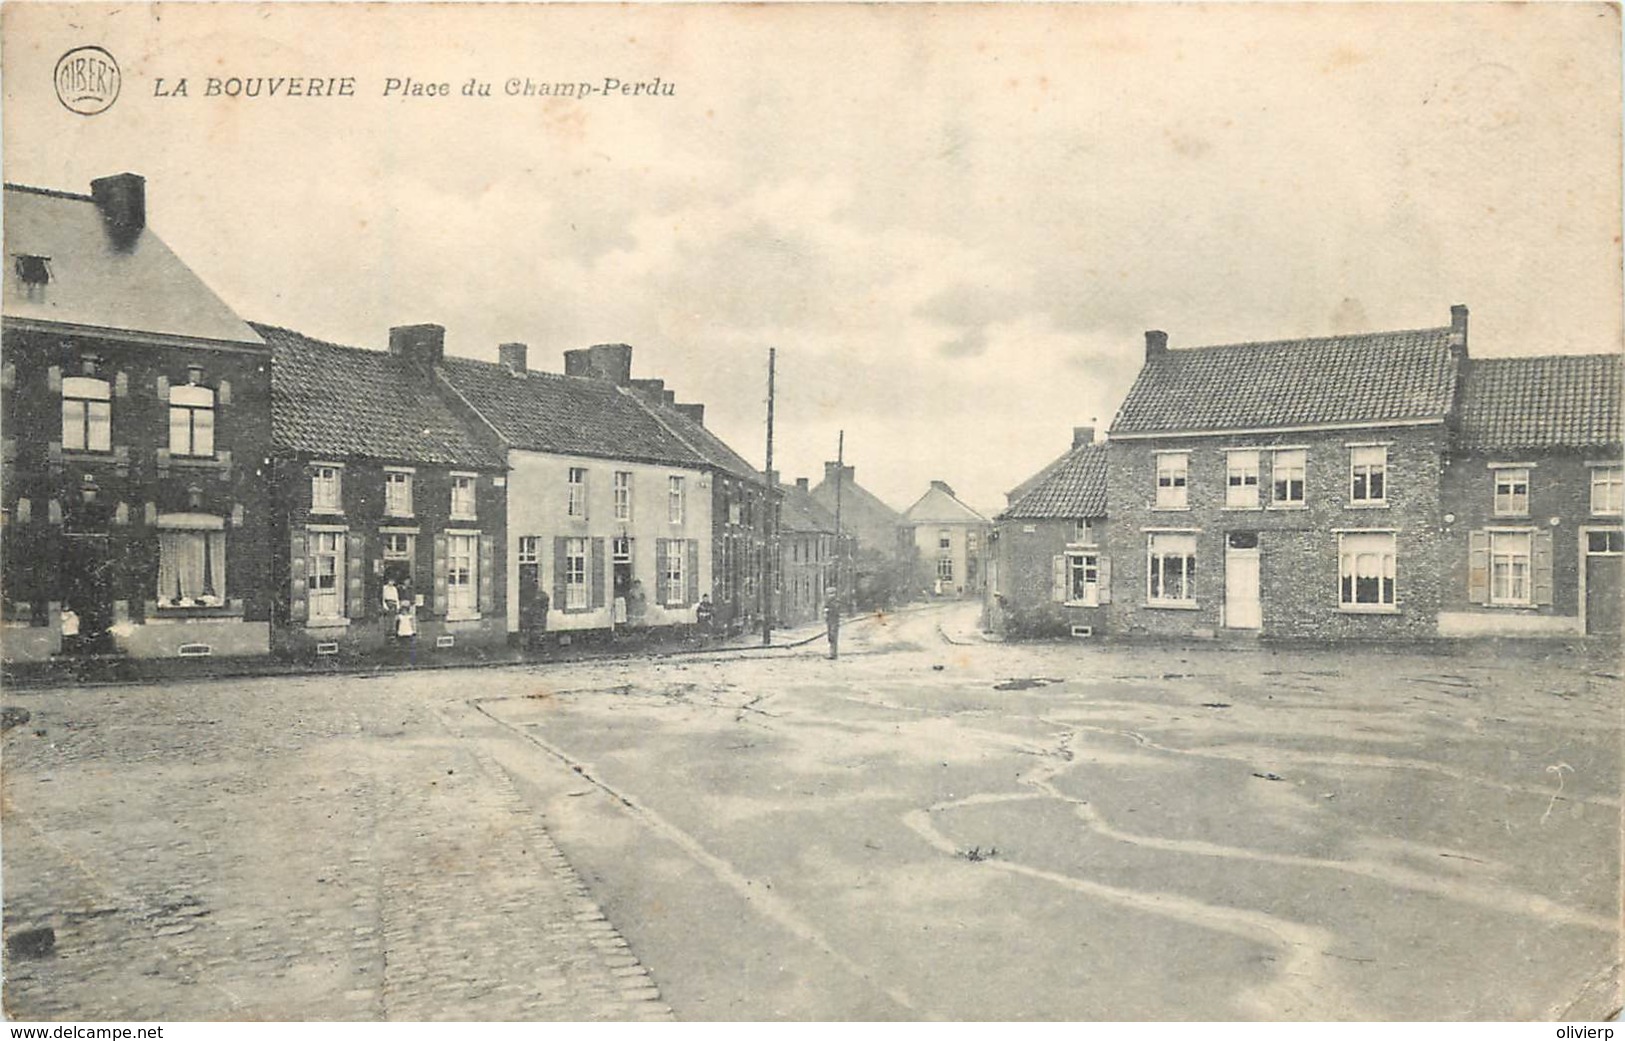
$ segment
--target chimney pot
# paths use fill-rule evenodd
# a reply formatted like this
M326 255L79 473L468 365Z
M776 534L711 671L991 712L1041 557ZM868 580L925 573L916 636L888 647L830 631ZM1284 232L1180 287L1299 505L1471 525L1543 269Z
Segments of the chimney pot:
M133 243L145 226L145 178L136 174L127 172L93 180L91 184L92 198L117 245L122 248Z
M1449 341L1451 351L1464 357L1467 353L1468 341L1468 325L1469 311L1467 305L1457 304L1451 306L1451 331Z
M1081 446L1094 443L1095 427L1091 426L1075 426L1073 430L1072 448L1076 449Z
M1145 356L1148 361L1157 356L1167 352L1168 335L1165 331L1157 330L1146 330L1145 335Z
M512 375L523 376L528 372L527 356L528 348L525 343L514 342L499 344L499 358L501 363Z

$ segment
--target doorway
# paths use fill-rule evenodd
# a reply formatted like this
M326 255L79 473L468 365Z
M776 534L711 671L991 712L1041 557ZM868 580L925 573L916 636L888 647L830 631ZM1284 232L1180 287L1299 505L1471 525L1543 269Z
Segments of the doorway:
M1260 574L1260 554L1257 532L1231 532L1227 534L1225 561L1225 602L1224 623L1226 628L1256 630L1261 628Z
M1625 592L1625 532L1620 529L1594 529L1584 532L1584 596L1585 630L1587 634L1620 637L1625 630L1625 612L1622 608L1622 596Z
M626 624L628 620L628 607L633 579L632 539L628 537L618 537L611 539L612 584L612 597L613 617L615 624Z

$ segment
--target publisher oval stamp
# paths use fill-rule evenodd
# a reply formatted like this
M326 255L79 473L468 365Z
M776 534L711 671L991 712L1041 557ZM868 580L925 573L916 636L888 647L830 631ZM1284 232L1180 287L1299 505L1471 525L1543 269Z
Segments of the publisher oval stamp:
M117 100L121 86L121 73L117 62L109 52L98 46L81 46L64 53L55 65L54 82L57 95L62 105L71 111L83 115L95 115L107 110Z

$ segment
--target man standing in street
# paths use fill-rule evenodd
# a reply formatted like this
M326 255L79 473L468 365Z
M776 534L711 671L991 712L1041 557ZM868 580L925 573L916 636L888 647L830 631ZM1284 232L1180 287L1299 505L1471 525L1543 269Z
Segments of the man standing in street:
M836 588L832 587L827 590L825 614L829 647L829 657L832 661L838 657L838 645L840 622L840 607L838 594Z

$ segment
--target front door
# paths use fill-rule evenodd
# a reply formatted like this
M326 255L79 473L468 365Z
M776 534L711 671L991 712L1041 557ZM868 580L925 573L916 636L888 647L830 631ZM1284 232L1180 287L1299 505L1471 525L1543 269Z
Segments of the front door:
M103 534L69 533L63 537L60 565L64 612L72 615L65 622L63 649L65 653L96 653L111 650L109 632L113 619L111 576L112 563L108 536Z
M1586 533L1585 578L1585 625L1587 634L1621 636L1625 628L1625 613L1622 609L1622 597L1625 593L1625 533L1618 529L1591 530Z
M1227 537L1225 564L1225 627L1233 629L1261 629L1260 581L1260 554L1256 532L1230 532Z

